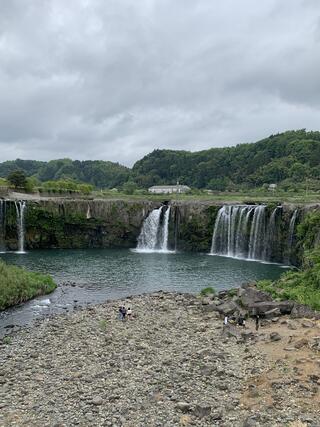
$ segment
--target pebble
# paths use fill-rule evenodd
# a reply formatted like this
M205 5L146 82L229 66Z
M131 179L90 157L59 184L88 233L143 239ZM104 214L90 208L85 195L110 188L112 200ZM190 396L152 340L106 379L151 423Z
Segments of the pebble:
M134 427L173 427L178 426L216 427L287 426L291 418L296 421L299 410L291 392L285 392L286 399L282 400L276 394L283 395L285 387L296 387L300 395L311 391L299 389L299 384L278 385L274 390L277 404L256 406L254 417L241 400L248 387L248 381L271 369L264 356L255 350L254 343L241 342L235 337L224 337L221 328L223 319L217 318L215 313L204 313L197 297L192 295L160 292L133 297L126 300L109 302L68 314L60 315L38 323L35 327L22 329L13 336L10 345L2 345L0 356L0 426L6 426L59 427L85 426ZM133 319L123 322L118 320L118 306L130 304L133 309ZM261 399L258 388L251 391L252 399ZM308 418L315 424L319 414L308 414ZM309 380L318 385L319 378L314 376Z

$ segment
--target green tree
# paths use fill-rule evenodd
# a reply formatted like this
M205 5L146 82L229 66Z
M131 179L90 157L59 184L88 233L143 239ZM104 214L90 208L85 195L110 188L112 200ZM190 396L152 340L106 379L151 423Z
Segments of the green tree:
M137 188L137 184L135 182L131 181L127 181L123 186L123 190L125 194L131 195L134 194L134 193Z
M25 188L27 184L27 181L26 176L24 172L20 170L15 170L17 171L12 171L7 177L8 182L17 189L18 188Z

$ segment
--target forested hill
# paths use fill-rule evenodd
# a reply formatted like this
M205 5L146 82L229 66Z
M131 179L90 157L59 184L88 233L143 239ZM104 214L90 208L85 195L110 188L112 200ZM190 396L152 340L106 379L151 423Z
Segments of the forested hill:
M216 148L198 152L163 150L156 150L137 162L133 168L133 175L137 183L142 186L165 183L174 183L178 180L182 183L198 188L210 188L220 190L228 188L243 186L260 186L264 184L285 182L289 184L304 181L308 178L312 180L320 180L320 132L307 132L303 130L291 131L271 136L258 142L249 144L241 144L234 147Z
M177 182L198 188L206 188L216 190L231 190L256 186L260 188L263 184L280 183L284 187L295 188L308 179L309 184L319 190L320 176L320 132L307 132L303 130L297 130L274 135L255 143L238 145L234 147L216 148L198 152L163 150L156 150L136 162L132 170L119 164L106 161L73 161L69 159L54 160L47 162L42 162L30 160L17 160L0 163L0 177L6 178L9 173L18 169L24 171L28 177L33 177L42 182L46 181L71 179L80 182L88 183L99 188L121 188L126 183L143 188L158 184L173 184Z
M71 179L80 182L88 183L100 188L111 188L121 186L129 179L130 169L117 163L106 161L82 161L66 159L54 160L47 162L41 162L30 160L18 160L0 163L0 177L6 178L10 172L17 170L22 170L29 177L33 176L41 182L48 181L62 180Z

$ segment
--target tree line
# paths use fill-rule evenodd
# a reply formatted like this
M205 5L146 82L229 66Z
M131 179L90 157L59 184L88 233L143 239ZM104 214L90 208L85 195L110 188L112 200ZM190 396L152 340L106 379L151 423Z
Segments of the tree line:
M153 185L174 184L178 181L194 188L221 191L233 191L250 188L266 186L272 183L281 185L283 189L298 188L307 182L310 188L319 189L320 177L320 132L308 132L304 129L276 134L255 143L240 144L234 147L214 148L197 152L170 150L155 150L135 163L132 169L126 167L120 164L107 161L73 161L69 159L54 160L47 162L42 162L30 160L18 160L0 163L0 177L7 178L10 174L19 170L28 178L40 183L46 182L65 181L90 184L93 188L120 189L128 189L133 192L135 188L145 189Z

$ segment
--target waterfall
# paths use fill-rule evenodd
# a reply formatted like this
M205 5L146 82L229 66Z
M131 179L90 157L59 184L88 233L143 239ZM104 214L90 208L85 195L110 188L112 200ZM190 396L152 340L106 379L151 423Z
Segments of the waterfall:
M289 264L291 260L292 250L293 241L294 235L295 227L298 211L299 210L295 210L292 215L290 220L288 236L287 249L286 263L287 262Z
M272 255L275 244L277 240L276 218L276 217L278 210L282 207L278 206L273 210L268 223L266 235L266 243L264 248L263 259L267 261L270 260Z
M0 199L0 252L5 252L6 249L5 244L5 217L6 205L4 200L2 199Z
M161 206L161 207L152 211L147 217L144 221L140 234L138 238L138 242L136 250L144 252L169 252L168 248L169 232L169 224L171 208L168 206L165 211L165 206Z
M219 253L224 254L223 250L221 247L221 237L224 233L223 232L223 228L225 212L226 207L224 205L218 212L214 227L213 235L212 240L212 244L210 253L213 254L217 254Z
M87 209L86 215L86 219L91 219L91 213L90 204L88 204Z
M165 213L163 227L162 239L161 246L161 250L166 251L168 251L168 244L169 230L169 226L170 212L171 208L169 205Z
M265 214L266 206L262 205L258 205L254 210L253 219L250 232L249 251L249 259L262 259L263 247L265 240Z
M225 205L219 211L216 220L213 233L211 250L210 254L215 254L224 255L237 258L245 258L261 260L263 259L266 229L266 205Z
M24 253L25 232L24 216L24 212L26 207L26 202L24 201L15 202L17 220L18 242L18 252L20 253Z

